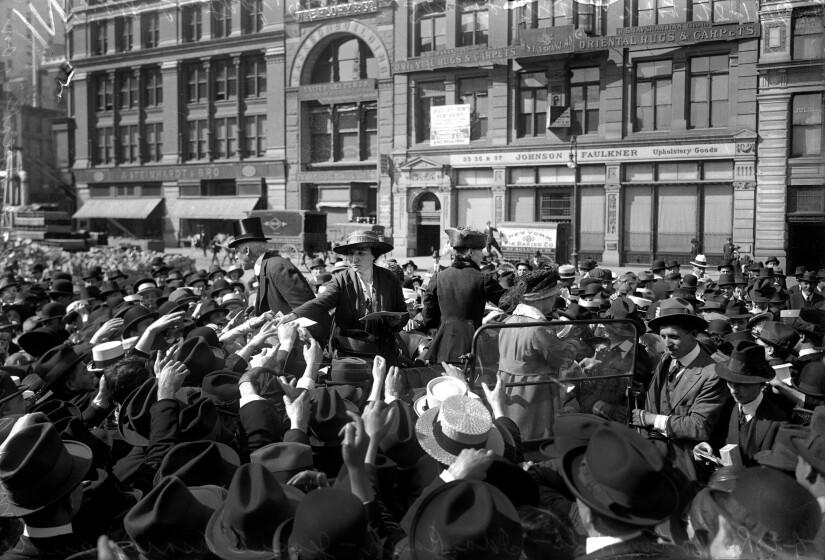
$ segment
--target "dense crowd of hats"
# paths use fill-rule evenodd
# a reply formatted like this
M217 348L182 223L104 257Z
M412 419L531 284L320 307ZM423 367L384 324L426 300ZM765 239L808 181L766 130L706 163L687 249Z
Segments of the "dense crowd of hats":
M387 312L395 355L348 351L269 310L257 313L258 273L250 280L240 265L197 272L190 261L118 249L67 256L32 244L14 244L5 250L0 327L4 364L0 374L0 559L44 558L409 559L652 558L822 558L825 551L822 504L825 500L825 273L799 269L788 283L774 258L761 265L726 262L716 265L699 253L686 264L656 260L646 272L617 274L588 258L576 267L539 256L518 262L480 260L489 235L466 227L446 231L456 258L427 271L383 257L382 263L398 280L410 320L406 328ZM347 262L314 258L307 263L308 280L320 296L349 271ZM356 232L336 252L368 249L378 258L393 248L374 232ZM440 340L477 369L438 362L429 346ZM481 293L431 321L433 308L450 309L447 287L470 291ZM450 338L451 320L479 333L480 347L470 337ZM235 244L266 241L247 223Z

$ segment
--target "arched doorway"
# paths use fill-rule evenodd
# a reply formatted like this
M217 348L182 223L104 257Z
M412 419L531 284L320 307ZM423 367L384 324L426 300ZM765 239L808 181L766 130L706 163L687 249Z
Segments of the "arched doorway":
M441 218L441 205L437 196L431 192L424 192L414 201L413 210L415 215L416 231L416 256L428 256L440 248Z

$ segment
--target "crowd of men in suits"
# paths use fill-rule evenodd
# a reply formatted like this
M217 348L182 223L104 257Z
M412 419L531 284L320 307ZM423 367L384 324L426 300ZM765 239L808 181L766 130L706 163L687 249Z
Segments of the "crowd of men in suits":
M746 266L731 261L712 265L701 253L686 263L655 261L647 272L616 274L594 261L559 265L542 256L516 263L487 260L489 234L466 228L448 229L452 262L437 261L431 274L386 257L394 248L374 231L355 232L335 250L341 261L312 260L307 275L268 244L259 219L242 219L242 233L229 242L238 260L225 270L196 271L156 257L145 278L94 265L77 274L4 257L0 297L0 559L419 559L691 558L818 559L825 557L825 354L825 271L797 269L793 280L784 278L777 259Z

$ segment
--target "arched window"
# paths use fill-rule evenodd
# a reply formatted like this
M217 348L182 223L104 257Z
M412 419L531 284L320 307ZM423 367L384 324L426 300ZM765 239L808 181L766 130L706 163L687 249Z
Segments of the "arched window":
M313 68L311 79L311 83L324 83L353 81L377 77L377 67L374 55L365 42L357 38L350 37L332 41L320 54Z
M441 206L439 199L433 192L423 192L415 201L413 211L419 213L427 213L440 212Z

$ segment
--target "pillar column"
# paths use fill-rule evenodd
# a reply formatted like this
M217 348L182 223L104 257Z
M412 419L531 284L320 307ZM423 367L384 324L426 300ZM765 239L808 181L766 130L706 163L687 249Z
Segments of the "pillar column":
M505 221L506 195L506 168L502 167L493 167L493 183L491 189L493 200L493 215L492 220L494 226L501 222Z
M93 127L90 126L90 107L93 101L89 91L89 75L84 72L76 72L72 81L72 93L75 97L75 143L75 161L73 167L77 169L89 168L91 164L91 144Z
M619 235L618 226L621 222L621 201L620 194L621 188L619 180L620 176L620 164L607 164L606 169L605 192L605 242L602 260L605 266L620 267Z
M266 49L265 56L266 63L267 89L266 97L267 111L266 157L282 160L286 160L286 115L287 117L285 90L286 86L285 57L285 48L282 42L270 48Z
M180 136L180 112L179 71L180 65L178 61L168 61L161 64L164 102L162 107L163 115L163 145L162 164L180 164L182 160Z
M672 64L673 75L672 76L671 98L672 104L672 115L671 130L687 130L687 122L685 112L686 106L687 80L687 61L684 54L678 54L674 56Z
M169 182L163 182L161 188L162 196L165 202L164 206L163 225L163 239L165 245L175 247L178 241L180 233L180 217L176 212L176 202L179 197L179 186L176 180Z
M232 63L235 70L236 82L236 123L237 121L235 143L236 149L235 154L229 154L241 159L244 154L242 143L244 138L243 133L244 128L243 113L243 102L242 104L243 95L242 84L245 82L241 73L242 69L241 64L241 56L236 54L232 56ZM234 14L233 21L234 23Z
M791 114L791 103L790 94L783 91L775 93L760 93L758 97L759 105L759 123L758 128L760 137L759 156L756 175L755 212L754 220L749 222L751 229L756 223L758 227L752 232L753 245L751 250L747 251L746 244L740 243L744 252L749 252L759 261L775 254L784 257L786 237L786 206L788 175L789 121ZM742 208L737 215L744 217L747 213L744 207L747 203L750 180L742 180L740 190ZM771 88L783 89L787 82L783 79L773 83L763 76L760 85L760 90ZM735 220L735 237L748 235L742 222Z

